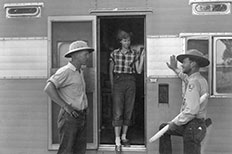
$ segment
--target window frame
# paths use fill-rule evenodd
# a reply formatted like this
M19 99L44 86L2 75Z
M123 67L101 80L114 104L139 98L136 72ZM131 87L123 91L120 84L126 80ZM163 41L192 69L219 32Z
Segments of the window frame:
M216 41L222 39L232 39L232 36L216 36L214 37L213 38L213 52L214 50L213 55L213 62L214 64L212 70L213 68L213 94L216 96L231 96L232 94L232 93L218 93L217 90L217 83L216 85L217 78L216 74L217 70L217 54L216 56L217 52L217 48L216 50L217 46Z
M212 94L212 82L211 84L212 78L212 74L211 76L212 72L212 61L211 63L212 59L211 61L212 57L212 36L208 35L205 35L191 36L192 35L185 37L185 41L184 46L185 44L185 51L187 51L187 44L189 40L208 40L208 55L209 55L208 57L210 61L210 65L208 67L208 80L207 78L208 82L209 94Z
M215 56L216 48L215 38L225 38L232 39L232 33L181 33L180 32L179 37L182 37L184 40L183 46L186 52L187 48L187 44L188 40L193 39L200 40L204 39L208 39L209 41L209 48L208 48L210 64L209 66L208 79L209 89L210 97L231 97L232 95L232 94L228 93L217 93L216 90L216 65L215 65L216 60Z

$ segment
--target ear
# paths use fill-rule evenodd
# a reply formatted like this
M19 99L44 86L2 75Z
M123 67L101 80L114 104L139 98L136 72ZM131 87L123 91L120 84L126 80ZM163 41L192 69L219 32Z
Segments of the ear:
M191 65L191 68L196 67L197 67L197 63L194 61L192 61L190 65Z

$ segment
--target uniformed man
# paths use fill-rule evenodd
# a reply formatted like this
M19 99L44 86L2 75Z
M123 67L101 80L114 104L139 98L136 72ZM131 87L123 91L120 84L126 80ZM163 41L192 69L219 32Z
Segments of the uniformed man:
M183 103L180 112L177 117L170 122L163 124L161 124L160 129L162 129L165 125L169 124L169 129L160 139L159 146L159 150L160 154L172 154L171 139L171 135L183 136L184 150L184 154L200 154L201 148L201 142L205 136L206 132L206 126L205 122L206 114L206 106L209 99L205 99L201 104L200 101L200 97L206 93L208 93L208 84L205 78L201 75L199 71L200 67L205 67L209 65L209 60L203 56L202 52L195 49L191 49L184 54L178 55L176 60L174 55L170 57L170 63L167 63L168 67L174 71L185 83L185 89L183 97ZM182 63L182 72L177 68L177 60L180 62Z

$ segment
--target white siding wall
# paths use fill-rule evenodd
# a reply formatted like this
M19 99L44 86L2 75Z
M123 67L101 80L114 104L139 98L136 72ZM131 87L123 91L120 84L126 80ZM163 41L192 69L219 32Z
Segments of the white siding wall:
M47 40L45 39L39 38L0 38L0 78L42 78L47 77Z
M183 53L184 53L183 48L183 39L178 37L162 37L148 36L147 39L147 75L150 76L160 76L164 77L169 76L175 76L175 74L167 67L166 62L169 62L170 56L173 55L177 55Z

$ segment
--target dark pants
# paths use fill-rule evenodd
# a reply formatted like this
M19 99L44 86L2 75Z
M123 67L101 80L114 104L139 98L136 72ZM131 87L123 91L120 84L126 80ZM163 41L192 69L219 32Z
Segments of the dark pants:
M186 124L181 126L177 126L175 130L169 130L162 136L161 136L159 144L159 150L160 154L172 154L171 135L182 136L183 138L184 150L184 154L200 154L201 152L201 142L204 138L206 133L206 128L205 121L201 119L197 119L195 118ZM167 124L161 124L160 126L160 130L161 129Z
M85 154L86 148L86 114L84 113L78 114L80 115L76 118L75 118L71 116L65 111L62 109L61 108L58 118L58 128L60 140L60 146L58 152L58 154Z
M133 112L135 97L136 90L135 77L134 75L124 74L118 74L114 76L113 96L113 120L112 124L114 127L117 126L127 125L128 127L131 123L131 117Z

